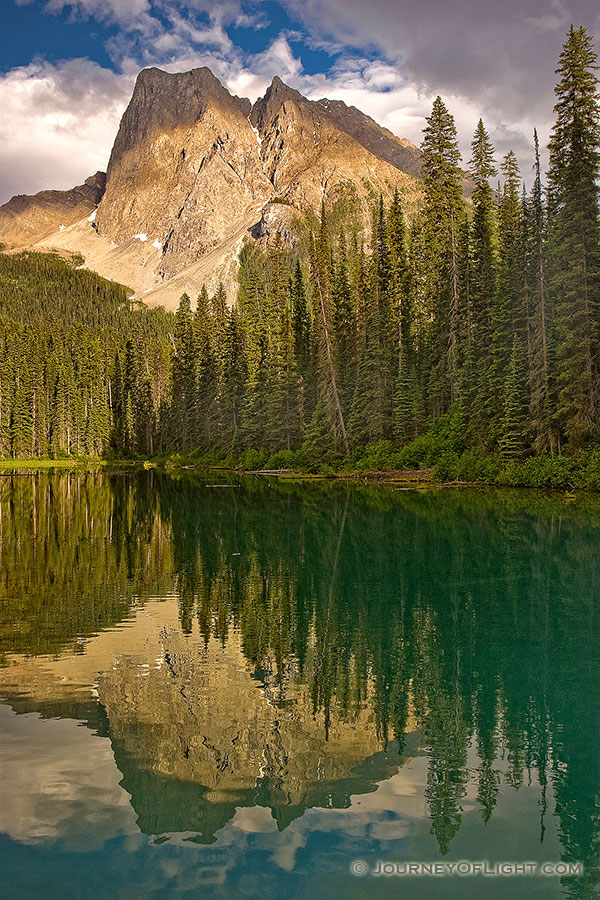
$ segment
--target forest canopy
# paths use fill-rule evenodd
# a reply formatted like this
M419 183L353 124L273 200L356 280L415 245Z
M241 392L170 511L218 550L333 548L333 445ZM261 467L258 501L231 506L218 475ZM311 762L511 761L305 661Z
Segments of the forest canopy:
M540 458L571 459L600 449L600 108L595 50L585 29L570 27L559 61L555 111L547 175L542 173L537 133L533 131L536 164L531 186L526 185L512 150L498 163L483 119L473 134L470 161L461 161L454 117L439 96L427 120L422 143L422 199L416 211L403 209L402 195L375 198L367 215L351 190L301 223L296 246L246 244L240 256L238 297L228 299L222 286L211 297L204 287L194 302L185 294L175 315L130 302L127 290L50 254L0 254L0 455L7 457L119 454L220 453L239 458L298 462L364 458L379 448L378 463L430 464L444 454L448 477L455 477L465 459L478 460L480 477L486 479L484 460L495 461L487 473ZM462 193L466 164L473 189L470 201Z

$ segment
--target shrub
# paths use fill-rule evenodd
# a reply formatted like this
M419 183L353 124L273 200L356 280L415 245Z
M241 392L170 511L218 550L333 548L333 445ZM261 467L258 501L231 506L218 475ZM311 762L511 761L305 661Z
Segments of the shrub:
M268 467L266 463L268 455L266 451L254 449L247 449L240 455L238 462L239 466L247 470L255 470Z

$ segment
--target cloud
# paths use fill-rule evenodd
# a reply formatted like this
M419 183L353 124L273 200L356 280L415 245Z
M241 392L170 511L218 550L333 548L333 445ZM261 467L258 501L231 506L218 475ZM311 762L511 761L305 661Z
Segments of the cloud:
M115 71L81 58L53 64L40 60L0 76L0 203L16 191L29 192L46 187L69 187L97 169L105 167L120 118L140 67L156 65L172 73L207 64L232 92L256 100L276 74L312 99L326 96L356 106L395 133L418 144L434 96L440 92L456 119L464 158L468 161L470 141L479 116L483 116L500 158L512 147L520 158L525 179L530 181L533 125L537 125L543 146L552 124L554 72L565 31L571 21L582 23L600 35L600 16L596 0L512 0L474 4L470 0L430 0L417 4L410 0L294 0L280 0L300 30L279 32L261 52L250 54L232 42L227 30L232 24L261 29L266 23L265 6L256 0L225 0L217 6L212 0L44 0L39 5L48 12L70 11L75 18L90 17L117 27L106 46ZM320 74L307 74L301 63L302 50L295 54L296 44L330 54L330 66Z
M101 22L114 22L124 25L129 25L134 22L141 21L149 15L150 7L150 0L46 0L44 7L46 12L56 14L66 9L71 11L74 16L80 18L92 17ZM16 0L18 5L30 5L35 0Z
M31 193L47 188L66 189L79 183L99 169L105 169L121 115L133 86L133 79L127 75L119 75L85 59L74 59L54 65L43 61L36 61L25 67L14 69L0 77L0 202L7 200L16 190L21 193Z
M129 803L129 797L120 785L121 774L116 766L109 741L98 737L75 721L67 719L42 720L37 714L17 715L3 704L0 708L3 737L0 753L0 760L4 781L11 786L0 809L0 832L23 844L34 844L60 840L64 848L71 851L89 853L116 835L137 834L135 815ZM25 752L28 764L23 765Z
M585 25L597 34L600 28L600 14L596 0L507 0L474 4L471 0L426 0L418 4L409 0L302 0L284 0L286 7L316 38L330 38L356 48L370 47L394 64L415 85L435 94L463 96L481 104L484 110L492 108L503 116L538 118L551 102L555 67L565 32L571 22Z

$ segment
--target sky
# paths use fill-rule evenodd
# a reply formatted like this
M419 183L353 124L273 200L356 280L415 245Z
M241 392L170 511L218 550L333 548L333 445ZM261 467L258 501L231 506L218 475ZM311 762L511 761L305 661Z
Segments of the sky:
M552 126L556 64L568 25L585 25L600 46L600 5L597 0L278 0L90 0L0 0L0 204L16 193L70 188L106 165L120 120L140 68L154 65L175 73L206 64L233 93L256 100L276 75L311 99L326 97L352 104L398 135L418 144L433 100L439 93L456 119L465 168L468 164L470 140L481 115L495 144L498 161L511 148L518 154L525 183L531 183L532 131L535 125L544 144Z

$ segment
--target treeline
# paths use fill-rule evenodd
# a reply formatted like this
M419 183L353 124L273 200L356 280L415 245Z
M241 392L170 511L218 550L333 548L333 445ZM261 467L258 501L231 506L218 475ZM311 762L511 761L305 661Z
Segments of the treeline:
M167 396L170 376L169 329L172 317L160 310L146 311L129 302L127 289L84 270L52 254L0 254L0 456L18 457L76 455L98 455L136 442L148 452L152 452L153 403Z
M407 221L398 192L388 206L381 198L374 206L370 233L365 233L347 201L322 209L298 258L277 248L267 254L248 246L241 257L239 304L229 311L221 290L211 301L203 290L194 314L187 297L181 298L174 349L173 449L243 448L330 450L345 454L386 439L398 447L413 441L436 420L451 412L450 425L463 445L514 460L538 452L558 453L594 445L600 436L600 237L598 199L600 116L594 53L586 31L570 29L560 60L555 125L551 140L547 188L543 187L537 133L533 187L525 191L515 153L509 152L500 163L502 182L495 187L494 149L482 120L474 133L469 171L474 185L472 204L465 203L461 187L462 171L454 120L439 96L427 121L423 143L423 198L420 213Z
M419 212L408 217L397 192L389 202L375 198L369 224L351 186L336 202L304 217L296 248L246 246L241 254L239 298L232 306L222 287L211 297L204 288L194 306L185 294L175 315L132 308L124 290L53 258L0 256L0 331L4 351L0 381L0 454L121 453L155 454L221 451L237 458L270 457L294 463L361 455L367 447L383 447L386 454L445 429L442 444L454 454L444 467L455 477L465 452L496 461L496 468L535 456L561 457L600 447L600 226L598 196L600 169L600 108L595 53L586 30L570 28L561 56L547 178L542 177L537 133L533 184L525 191L515 153L509 152L500 163L500 183L491 141L481 120L473 138L469 170L474 188L471 202L465 201L461 185L464 179L454 119L438 96L424 131L422 197ZM426 453L413 454L415 463L431 462L435 440Z

